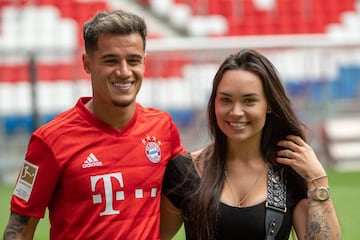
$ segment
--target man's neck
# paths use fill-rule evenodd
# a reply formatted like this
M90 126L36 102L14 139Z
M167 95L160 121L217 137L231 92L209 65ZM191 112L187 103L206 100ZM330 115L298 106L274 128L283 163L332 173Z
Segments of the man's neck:
M101 105L103 106L98 106L94 101L92 98L86 105L85 105L87 109L99 119L109 125L119 130L120 130L130 121L133 116L135 112L136 107L136 103L130 105L126 107L122 107L113 105L112 106L106 105L108 106Z

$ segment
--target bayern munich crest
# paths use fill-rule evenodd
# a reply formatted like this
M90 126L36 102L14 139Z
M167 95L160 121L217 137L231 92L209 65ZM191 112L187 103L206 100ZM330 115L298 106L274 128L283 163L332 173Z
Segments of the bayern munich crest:
M147 135L145 139L142 139L142 143L145 144L145 153L148 160L153 163L159 163L161 159L161 150L160 148L161 142L154 136L151 137Z

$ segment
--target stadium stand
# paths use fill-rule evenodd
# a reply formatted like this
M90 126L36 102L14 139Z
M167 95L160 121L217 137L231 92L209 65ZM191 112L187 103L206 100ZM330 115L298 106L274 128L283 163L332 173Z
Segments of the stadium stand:
M292 34L315 33L324 33L327 25L332 24L339 23L341 14L345 12L350 12L355 10L355 0L349 0L340 1L336 0L327 0L325 5L323 0L245 0L240 1L232 0L199 0L195 1L179 0L154 0L144 1L138 0L138 2L149 8L156 14L169 19L172 24L178 28L182 28L189 36L214 36L254 35L275 34ZM176 20L172 17L176 15Z
M252 46L260 48L267 45L264 50L278 68L290 96L299 102L306 101L305 108L310 104L320 106L326 101L360 100L360 51L358 45L353 49L343 45L335 45L330 49L322 48L318 49L292 46L271 48L266 36L289 36L296 40L305 34L327 36L333 39L343 39L344 35L356 39L360 38L360 15L359 0L327 0L325 5L323 0L138 0L134 1L102 0L0 0L0 134L10 137L24 132L28 135L34 128L34 124L31 79L36 78L37 91L36 102L41 124L46 122L59 112L73 105L78 96L90 94L88 75L82 69L80 56L83 47L82 36L82 24L96 11L135 4L150 17L154 17L183 38L188 36L193 46L197 39L209 48L200 52L196 50L161 50L151 52L152 41L148 41L150 53L147 58L146 78L138 100L145 105L160 107L170 112L182 130L187 131L187 127L198 123L199 114L206 104L210 88L209 83L227 49L221 51L220 44L226 46L231 39L241 36L252 41L251 37L260 37L264 43ZM161 40L166 37L165 31L149 31L150 39L158 40L159 47L165 47ZM217 48L206 45L209 39L220 42ZM35 67L31 68L29 63L32 57L36 58ZM246 46L240 40L236 47ZM198 137L194 131L189 139ZM332 130L324 126L324 132ZM180 46L178 41L171 46Z
M323 143L324 149L331 164L339 169L350 170L355 168L355 166L359 168L360 144L360 128L357 126L360 126L360 117L338 117L336 118L331 118L326 120L323 125L321 130L323 135Z

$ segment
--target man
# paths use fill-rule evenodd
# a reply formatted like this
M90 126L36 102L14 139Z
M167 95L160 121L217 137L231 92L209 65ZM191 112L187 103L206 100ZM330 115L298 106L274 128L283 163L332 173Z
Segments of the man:
M135 101L144 76L145 63L146 25L142 18L127 12L117 10L100 13L84 25L83 34L86 52L83 56L83 67L91 76L93 96L80 98L75 106L54 119L34 132L30 140L23 167L19 175L11 201L11 212L8 224L4 232L4 239L32 239L38 222L43 216L48 206L51 227L50 232L50 239L137 239L159 239L159 217L161 184L166 164L172 157L185 150L180 142L179 132L169 114L151 108L145 109Z

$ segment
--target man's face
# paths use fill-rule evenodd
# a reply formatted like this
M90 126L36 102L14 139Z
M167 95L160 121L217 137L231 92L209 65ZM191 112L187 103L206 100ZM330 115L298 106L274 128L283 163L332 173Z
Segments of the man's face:
M110 34L102 34L98 39L97 50L92 53L83 56L83 60L85 71L91 75L93 91L93 100L101 105L108 105L110 104L119 107L126 107L131 105L135 105L136 96L140 89L144 75L145 65L145 53L143 47L143 42L139 32L126 35Z

